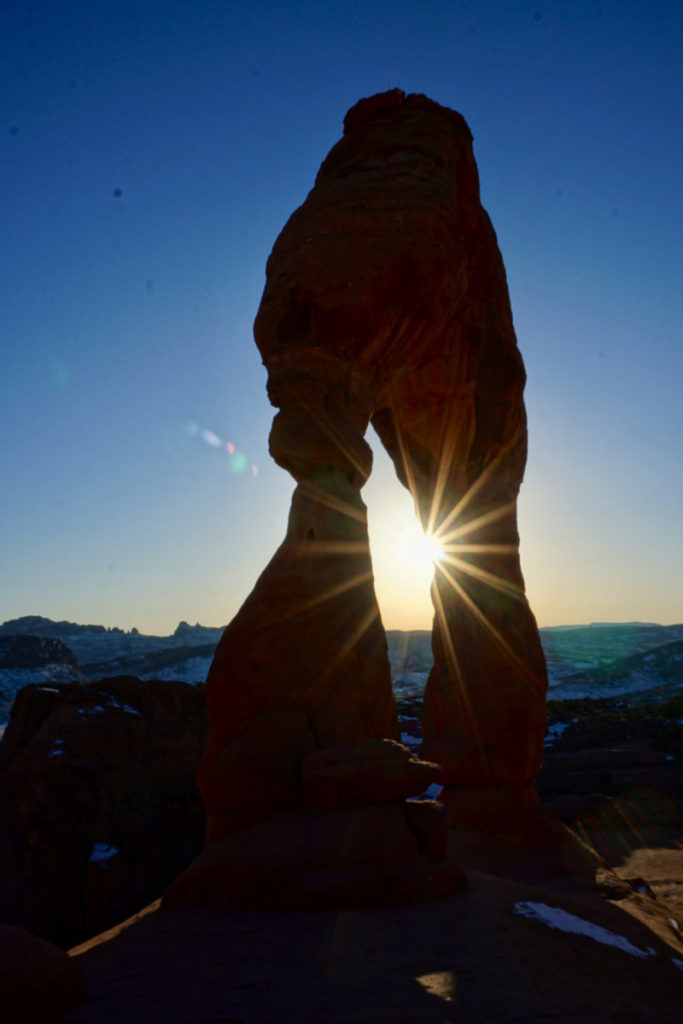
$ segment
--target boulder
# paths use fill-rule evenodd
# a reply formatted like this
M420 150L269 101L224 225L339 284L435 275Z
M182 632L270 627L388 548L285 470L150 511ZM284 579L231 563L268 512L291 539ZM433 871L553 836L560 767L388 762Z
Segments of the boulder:
M416 830L412 828L405 808L412 805L386 804L341 809L336 811L276 814L226 838L209 840L201 856L176 880L163 897L162 907L167 910L185 906L206 906L228 908L316 909L435 900L466 884L461 870L439 850L439 856L431 856L422 851ZM439 813L447 833L447 817L441 807Z
M202 848L206 821L193 778L207 738L203 690L180 682L142 681L133 677L119 677L87 685L29 686L19 692L0 749L0 918L68 947L112 925L156 897Z
M64 951L18 927L0 925L0 1003L3 1024L55 1024L86 997L89 988L80 967Z
M301 768L302 802L309 808L332 808L370 803L389 803L420 795L434 782L439 780L443 774L439 765L415 759L408 748L393 740L369 740L356 745L318 750L308 755L303 761Z

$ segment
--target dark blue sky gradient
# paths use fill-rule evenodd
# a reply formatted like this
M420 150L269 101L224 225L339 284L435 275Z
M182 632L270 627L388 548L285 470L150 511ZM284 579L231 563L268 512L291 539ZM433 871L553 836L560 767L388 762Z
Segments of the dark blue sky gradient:
M0 620L29 612L167 633L181 618L218 625L230 619L283 535L292 483L266 454L270 419L263 368L250 335L269 251L288 215L302 202L328 149L340 137L343 114L359 97L393 87L425 93L464 114L473 132L485 206L493 219L506 265L519 343L527 365L530 457L521 503L522 552L529 593L540 624L641 618L669 622L682 620L680 512L683 496L681 173L683 142L683 15L680 3L372 2L167 2L163 3L9 3L0 16L2 223L0 286L2 305L0 572ZM427 626L430 613L425 587L399 575L387 539L411 506L380 455L367 490L382 614L388 627ZM212 446L209 431L236 450Z

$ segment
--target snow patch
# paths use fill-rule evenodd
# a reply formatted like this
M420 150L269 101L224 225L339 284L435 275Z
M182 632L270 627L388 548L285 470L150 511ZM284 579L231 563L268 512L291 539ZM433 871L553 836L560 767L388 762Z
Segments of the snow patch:
M587 699L609 698L627 694L644 692L662 686L664 682L661 676L653 671L650 675L634 670L626 676L615 678L606 679L599 683L583 682L569 682L561 683L554 688L552 694L552 700Z
M543 746L548 747L552 745L556 739L560 738L571 725L579 720L574 719L570 722L557 722L549 726L547 730Z
M202 657L196 656L180 662L173 666L140 674L139 678L143 680L159 679L165 681L174 681L179 680L192 685L204 684L212 661L212 657Z
M119 706L119 710L121 710L126 713L136 715L142 717L142 712L135 708L126 704L122 706L123 707Z
M436 800L442 789L442 786L436 783L429 784L430 785L422 796L423 799L429 799Z
M671 958L673 964L681 970L683 971L683 960L681 960L675 957Z
M91 853L89 858L89 862L101 863L105 863L119 852L117 848L110 844L101 842L98 842L93 845Z
M401 732L400 736L402 744L409 747L413 748L418 748L421 744L421 739L410 734L406 732Z
M126 704L121 704L115 697L109 697L106 705L96 705L86 708L79 708L78 713L85 716L105 713L112 710L143 717L142 712L130 705Z
M629 942L626 938L574 915L561 908L549 906L545 904L531 901L521 901L514 905L514 913L545 924L552 928L576 934L584 935L602 944L612 946L639 958L647 958L657 954L649 947L645 950L640 949Z

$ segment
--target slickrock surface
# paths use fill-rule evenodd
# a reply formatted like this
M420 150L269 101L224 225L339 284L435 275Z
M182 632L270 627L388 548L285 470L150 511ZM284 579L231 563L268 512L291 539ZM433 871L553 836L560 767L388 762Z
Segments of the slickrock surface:
M164 912L155 905L122 926L73 952L90 985L90 996L65 1019L70 1024L112 1024L123 1020L143 1024L208 1024L219 1020L236 1024L437 1024L552 1021L560 1023L679 1024L683 993L683 945L673 932L657 931L641 908L656 902L625 885L615 904L597 892L591 880L599 866L594 854L570 841L526 844L522 837L495 840L454 830L451 839L453 857L467 865L467 887L439 901L415 905L300 912L187 908ZM590 934L577 934L522 915L520 904L540 904L556 923L562 910L573 915ZM596 927L607 929L616 945L605 945L594 938Z

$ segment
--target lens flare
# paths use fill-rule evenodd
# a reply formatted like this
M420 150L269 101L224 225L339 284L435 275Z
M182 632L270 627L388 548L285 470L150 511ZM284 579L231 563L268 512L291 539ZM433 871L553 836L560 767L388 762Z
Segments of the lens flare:
M204 444L213 449L222 451L226 455L229 472L240 474L250 471L252 477L257 477L259 470L258 466L250 462L246 454L238 449L232 441L224 439L214 431L207 428L203 428L194 421L188 421L185 426L186 431L189 437L198 437Z

